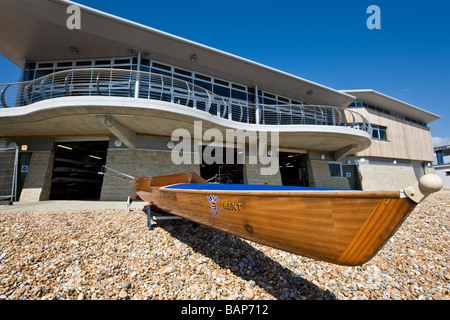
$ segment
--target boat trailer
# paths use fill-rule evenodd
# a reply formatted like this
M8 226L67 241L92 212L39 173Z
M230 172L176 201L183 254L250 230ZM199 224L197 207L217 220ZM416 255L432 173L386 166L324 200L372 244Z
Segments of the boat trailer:
M183 218L164 212L152 210L151 205L149 204L145 204L142 210L147 216L147 225L150 231L152 231L151 221L166 220L182 220ZM110 168L106 166L102 166L101 170L98 174L130 182L135 178L130 175L126 174ZM139 196L135 195L136 196L130 196L127 198L126 209L129 213L131 205L133 201L143 201Z

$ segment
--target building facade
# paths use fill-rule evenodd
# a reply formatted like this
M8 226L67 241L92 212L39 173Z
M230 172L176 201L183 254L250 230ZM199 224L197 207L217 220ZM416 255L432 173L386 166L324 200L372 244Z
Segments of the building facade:
M437 175L442 179L443 183L443 188L448 190L450 187L450 162L448 156L450 156L450 145L443 145L439 146L435 146L434 150L436 158L436 162L433 167Z
M136 176L150 176L187 171L194 171L219 183L272 184L371 190L385 190L405 187L425 173L433 159L430 131L427 125L440 118L431 113L371 90L339 91L260 64L80 5L81 29L70 29L67 25L67 7L77 4L67 1L4 0L0 5L0 54L21 67L22 73L19 83L0 85L0 136L5 146L17 146L20 150L18 162L18 198L22 201L35 201L51 199L83 199L122 200L133 193L128 184L97 174L102 165Z

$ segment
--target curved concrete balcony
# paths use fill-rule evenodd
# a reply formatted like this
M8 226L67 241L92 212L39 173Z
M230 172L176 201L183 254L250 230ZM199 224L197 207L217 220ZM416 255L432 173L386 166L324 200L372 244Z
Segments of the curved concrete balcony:
M252 104L245 101L228 99L186 81L158 74L116 69L76 69L51 74L35 80L21 83L0 85L0 137L25 136L55 136L85 134L99 134L112 133L120 138L128 147L137 147L135 135L146 134L170 136L175 129L184 128L194 132L194 121L202 121L204 129L217 128L225 132L227 128L249 131L275 131L279 133L281 147L335 152L335 158L339 159L348 154L358 152L370 146L371 126L365 118L353 111L332 106L302 105L274 105Z

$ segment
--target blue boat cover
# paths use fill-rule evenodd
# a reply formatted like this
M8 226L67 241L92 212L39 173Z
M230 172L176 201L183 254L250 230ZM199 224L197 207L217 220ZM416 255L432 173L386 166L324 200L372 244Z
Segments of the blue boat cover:
M194 190L217 191L314 191L325 190L329 191L338 190L342 190L340 189L320 188L289 186L263 185L257 185L235 184L227 184L205 183L182 183L164 187L166 189L173 189Z

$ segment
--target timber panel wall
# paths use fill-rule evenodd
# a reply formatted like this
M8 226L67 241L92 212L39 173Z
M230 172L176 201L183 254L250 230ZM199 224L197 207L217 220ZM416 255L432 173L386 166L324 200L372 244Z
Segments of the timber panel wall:
M367 149L355 155L359 157L366 156L400 159L405 159L419 161L434 161L434 155L430 130L427 128L396 117L373 110L364 108L355 108L354 110L366 117L371 124L387 127L387 141L373 139L371 146Z

